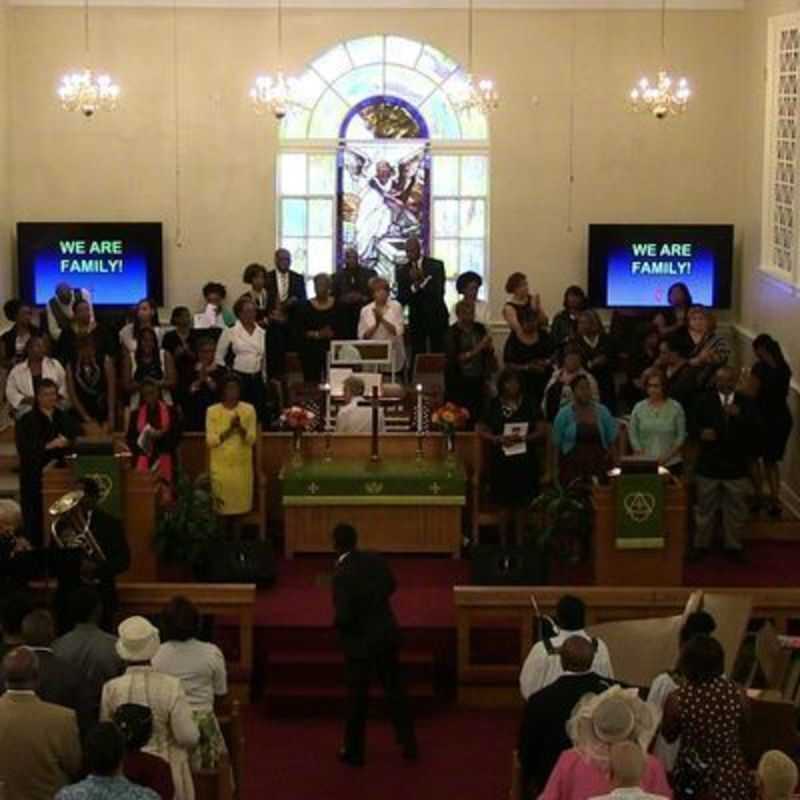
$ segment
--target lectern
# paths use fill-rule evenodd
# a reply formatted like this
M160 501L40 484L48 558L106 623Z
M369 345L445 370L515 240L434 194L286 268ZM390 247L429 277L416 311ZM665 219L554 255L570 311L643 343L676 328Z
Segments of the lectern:
M686 486L653 464L651 469L640 461L627 464L623 458L622 467L612 471L609 485L594 487L595 524L593 538L595 584L605 586L681 586L683 582L683 562L687 539L688 515Z

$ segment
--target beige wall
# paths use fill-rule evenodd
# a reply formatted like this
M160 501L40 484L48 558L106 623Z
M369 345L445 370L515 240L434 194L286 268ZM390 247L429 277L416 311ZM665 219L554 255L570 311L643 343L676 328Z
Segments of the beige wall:
M255 74L272 68L274 12L261 10L182 9L179 13L178 95L181 166L180 192L182 247L175 247L176 222L172 10L160 8L93 8L93 60L121 82L124 93L119 111L89 121L60 111L53 94L60 73L81 63L80 11L76 8L14 7L13 42L12 219L163 219L167 238L167 303L194 302L202 280L217 276L237 288L241 265L253 259L268 260L274 245L275 123L252 115L245 96ZM585 281L586 225L591 221L737 221L742 191L741 136L743 64L740 51L744 15L740 12L675 12L668 15L670 63L690 76L697 89L697 103L685 118L660 123L628 112L626 94L643 69L651 73L657 68L659 14L650 12L544 12L502 11L478 13L477 70L493 74L502 90L502 106L492 121L491 289L495 314L502 304L505 275L518 268L527 271L549 307L556 307L565 284ZM286 68L298 72L313 55L343 39L380 31L426 39L457 58L464 59L464 13L448 11L295 11L286 15ZM569 109L575 99L574 187L572 229L568 225ZM569 67L573 30L575 38L574 81Z
M5 0L0 0L0 299L5 299L10 292L12 275L9 209L10 189L8 179L8 134L9 130L8 119L8 70L9 54L8 45L9 37L8 32L9 16Z

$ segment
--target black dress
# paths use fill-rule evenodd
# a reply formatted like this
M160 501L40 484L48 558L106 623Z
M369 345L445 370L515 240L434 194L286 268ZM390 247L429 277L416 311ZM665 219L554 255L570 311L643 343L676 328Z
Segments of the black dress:
M100 424L105 423L108 419L108 384L105 367L105 356L98 356L94 361L70 363L68 366L77 398L90 418Z
M608 334L600 333L594 345L584 337L577 337L574 341L581 353L584 367L596 380L600 396L600 401L614 414L616 410L616 396L614 384L615 352L613 341ZM589 362L601 356L606 356L606 363L602 366L590 368Z
M552 337L546 331L539 331L537 341L532 344L528 344L519 339L515 331L510 332L504 348L504 363L510 366L523 366L538 360L550 360L556 350ZM544 371L522 370L518 373L521 381L524 393L539 405L543 397L545 389L552 373L552 366L548 366Z
M523 508L530 504L539 492L539 461L533 444L528 441L525 453L508 457L504 454L502 445L498 444L493 446L491 471L489 477L489 491L491 502L506 508ZM486 425L494 436L503 436L505 425L516 423L528 423L528 435L532 434L541 418L541 414L537 405L529 398L523 397L519 406L515 409L504 405L500 397L492 399L485 421Z
M108 355L113 358L115 354L111 338L101 326L97 325L86 334L79 334L71 325L63 330L55 346L55 356L65 368L76 360L78 342L81 336L90 336L94 341L98 362L102 362L104 356Z
M193 367L193 373L186 387L186 394L182 400L181 407L183 414L185 430L189 432L204 432L207 412L209 407L221 401L221 387L225 372L224 368L215 368L208 374L209 380L203 381L199 386L192 388L200 372L198 364Z
M327 356L331 342L331 338L309 338L306 333L319 331L326 327L332 328L334 338L341 338L341 311L334 303L330 308L322 310L318 309L309 301L303 305L299 312L299 323L301 339L301 349L300 353L304 379L308 383L319 384L326 372Z
M760 386L756 400L756 406L762 421L761 454L766 463L773 464L782 461L793 423L791 412L788 403L788 399L792 374L790 369L785 363L774 368L762 361L757 361L752 368L753 375L759 379Z
M164 335L161 348L172 355L175 367L176 387L174 394L175 402L185 415L187 411L189 388L195 377L195 365L197 360L196 349L196 338L192 330L185 340L178 334L177 330L171 330Z

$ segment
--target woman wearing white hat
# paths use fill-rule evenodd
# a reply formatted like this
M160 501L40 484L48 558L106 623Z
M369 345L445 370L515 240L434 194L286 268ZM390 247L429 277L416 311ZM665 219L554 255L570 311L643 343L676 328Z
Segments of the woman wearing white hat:
M172 676L154 671L150 662L160 646L159 631L144 617L134 616L123 621L118 628L117 653L128 664L125 674L106 683L103 689L101 705L101 720L109 721L118 707L126 703L135 703L149 707L153 716L153 735L143 750L164 759L170 764L175 788L175 800L194 800L195 795L188 754L198 743L199 733L180 680Z
M612 790L609 766L611 747L616 743L629 741L637 743L646 754L660 721L660 713L656 707L639 699L636 690L614 686L599 695L588 694L578 702L567 725L567 731L573 743L573 748L562 753L539 800L582 800L607 794ZM641 785L643 790L654 795L673 798L662 764L653 756L648 754Z

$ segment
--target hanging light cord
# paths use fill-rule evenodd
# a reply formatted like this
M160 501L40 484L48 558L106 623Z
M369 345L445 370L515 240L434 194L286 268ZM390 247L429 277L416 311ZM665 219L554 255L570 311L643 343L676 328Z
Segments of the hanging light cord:
M90 40L89 35L89 0L85 0L84 7L85 11L84 16L84 34L85 52L88 68L89 52L89 44Z
M468 63L468 73L473 74L473 39L474 5L473 0L469 0L468 7L467 45Z
M574 190L575 177L574 173L575 153L575 65L576 55L577 21L576 12L573 10L572 21L572 32L570 50L570 93L569 116L568 187L567 230L570 234L573 230Z
M662 60L666 54L666 0L662 0L661 19L661 38Z
M179 105L178 49L178 23L177 0L174 0L173 7L173 82L174 116L175 168L175 244L177 248L182 247L182 214L180 190L181 167L180 156L181 151L180 144Z
M276 21L277 35L278 71L283 70L282 57L283 35L282 3L281 0L277 0L277 17Z

